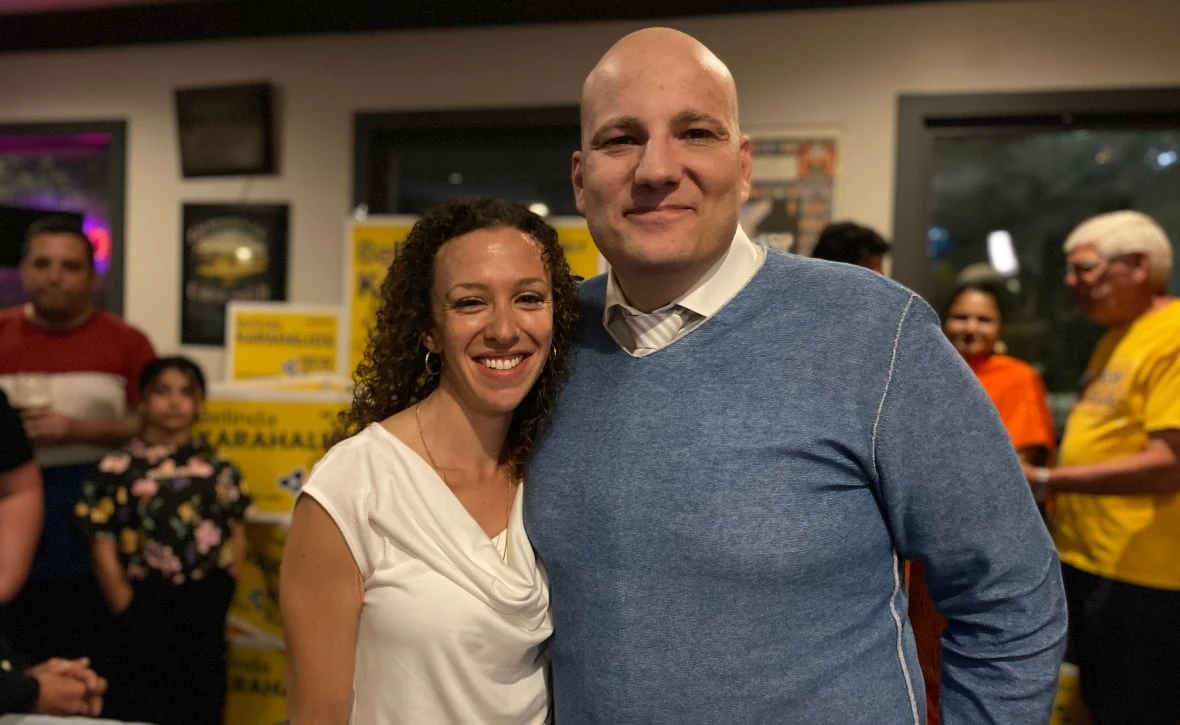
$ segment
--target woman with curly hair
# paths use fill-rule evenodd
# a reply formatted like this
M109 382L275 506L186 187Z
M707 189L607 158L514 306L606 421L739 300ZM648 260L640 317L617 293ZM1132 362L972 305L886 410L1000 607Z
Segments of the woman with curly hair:
M557 391L567 373L566 357L575 328L577 290L553 229L526 208L500 200L448 204L425 213L401 246L381 290L382 302L357 380L353 407L342 416L344 438L316 465L296 506L282 565L280 598L290 662L289 711L291 725L394 725L403 723L541 725L549 712L543 644L552 631L547 581L536 560L522 524L519 485L535 443L548 421Z

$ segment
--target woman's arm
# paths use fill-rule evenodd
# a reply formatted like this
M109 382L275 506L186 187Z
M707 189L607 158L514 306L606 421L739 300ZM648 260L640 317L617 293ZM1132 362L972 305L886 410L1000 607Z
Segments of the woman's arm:
M9 602L20 591L29 572L40 537L43 519L43 493L41 472L35 461L30 460L13 469L0 473L0 603Z
M1032 466L1044 466L1049 462L1050 450L1046 446L1038 445L1029 445L1017 449L1017 455L1022 463Z
M233 551L233 559L228 568L228 572L235 580L239 578L245 561L248 544L246 525L244 521L238 520L230 523L231 537L231 544Z
M363 600L363 584L360 572L342 534L322 506L307 494L297 501L282 560L280 574L280 604L288 656L288 712L290 725L348 725L353 701L354 661L359 618Z

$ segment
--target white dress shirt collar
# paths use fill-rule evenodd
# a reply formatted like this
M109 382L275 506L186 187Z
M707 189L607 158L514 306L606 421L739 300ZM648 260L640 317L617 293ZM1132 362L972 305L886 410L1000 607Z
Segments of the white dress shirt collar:
M666 309L676 305L684 307L706 318L710 317L719 310L743 288L760 268L766 256L766 248L752 242L739 225L731 245L724 256L683 295L660 309ZM619 305L632 309L612 271L608 275L604 315L604 324L612 307Z
M688 290L678 298L652 313L663 312L679 306L693 312L680 334L674 335L668 344L683 336L716 313L743 288L760 268L766 257L766 248L753 243L739 226L735 232L733 240L725 255ZM620 333L617 322L628 323L626 312L642 314L628 303L612 270L608 275L603 316L603 325L612 336L624 349L631 350L633 341Z

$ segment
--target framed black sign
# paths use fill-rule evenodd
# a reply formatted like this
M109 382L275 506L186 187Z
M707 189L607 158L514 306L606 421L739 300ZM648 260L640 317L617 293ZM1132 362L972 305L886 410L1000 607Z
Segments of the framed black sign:
M285 301L287 293L287 260L289 209L287 204L184 204L182 215L183 264L182 273L181 338L183 344L220 346L224 344L226 303L232 300L251 301Z

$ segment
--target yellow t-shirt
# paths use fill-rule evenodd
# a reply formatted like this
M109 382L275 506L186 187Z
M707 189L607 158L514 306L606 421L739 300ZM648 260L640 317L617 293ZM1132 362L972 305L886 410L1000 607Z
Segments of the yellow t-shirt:
M1086 371L1088 385L1069 418L1060 451L1061 466L1097 463L1121 458L1142 451L1150 433L1180 428L1180 300L1161 308L1144 315L1125 328L1111 329L1098 343ZM1107 578L1153 588L1180 590L1180 494L1154 495L1097 495L1072 493L1058 495L1053 523L1054 537L1062 560L1073 567Z

